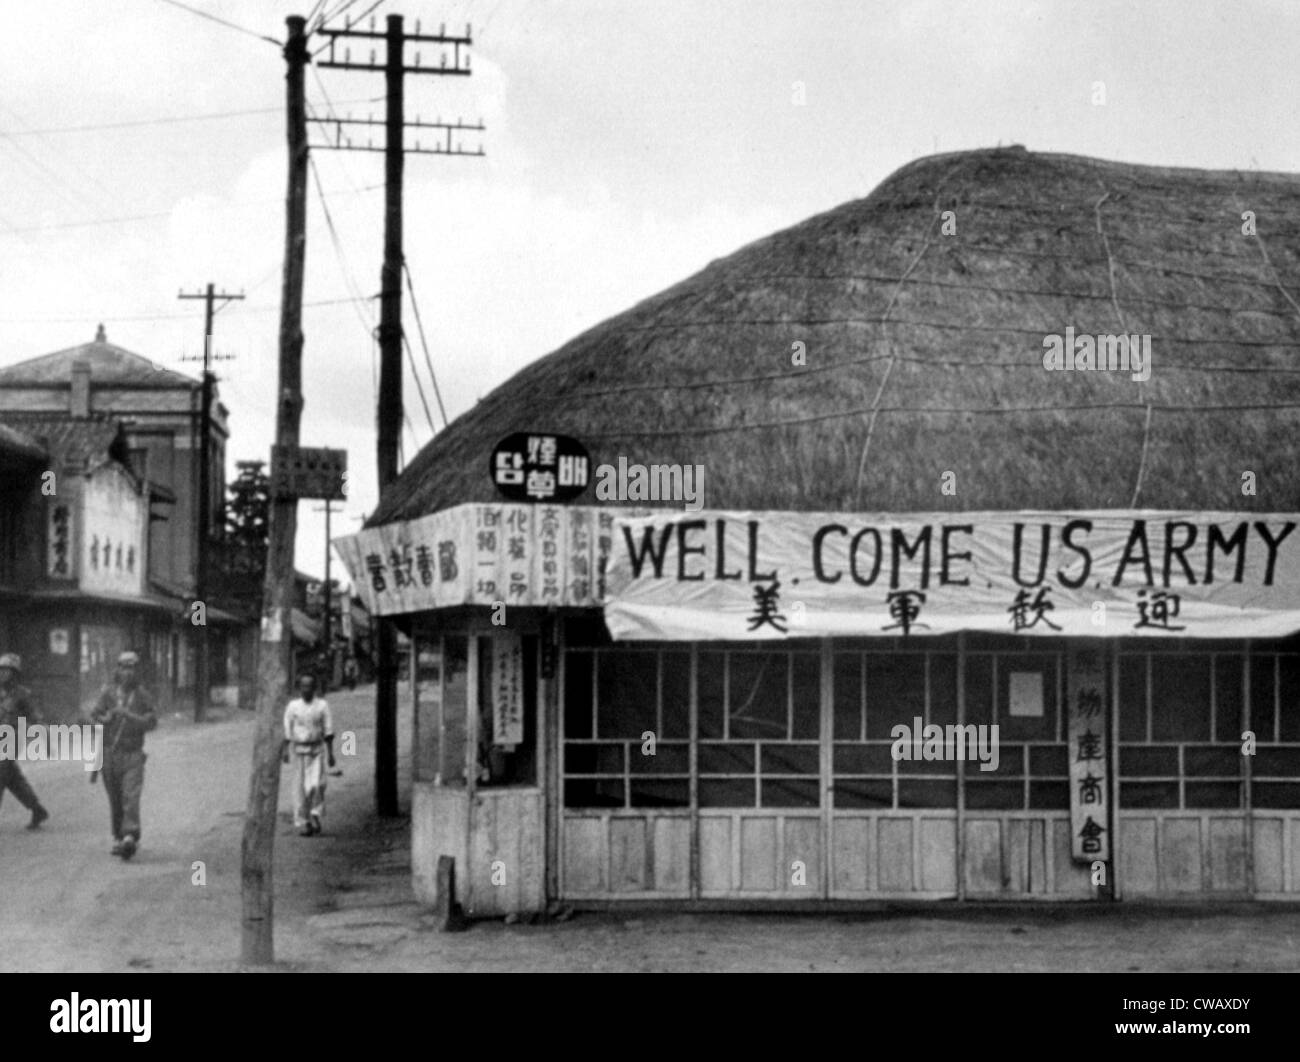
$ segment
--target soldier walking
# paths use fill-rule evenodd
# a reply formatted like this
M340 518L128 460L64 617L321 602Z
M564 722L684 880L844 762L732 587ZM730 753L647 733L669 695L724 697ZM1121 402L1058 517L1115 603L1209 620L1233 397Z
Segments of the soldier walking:
M111 852L127 861L134 855L141 836L140 805L146 756L143 749L145 733L158 726L152 696L138 684L136 671L139 661L138 654L128 651L120 654L113 683L103 689L90 716L90 722L104 726L102 777L109 801L113 844Z
M21 717L34 722L28 689L18 684L17 677L21 671L21 658L17 653L0 654L0 723L17 729ZM36 830L49 816L14 760L0 757L0 801L6 789L12 791L15 798L32 813L27 829Z

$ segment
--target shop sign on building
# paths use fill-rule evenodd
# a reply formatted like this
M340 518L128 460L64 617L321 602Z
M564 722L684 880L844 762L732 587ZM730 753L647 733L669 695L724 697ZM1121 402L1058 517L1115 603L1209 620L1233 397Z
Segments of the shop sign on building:
M1067 730L1069 758L1072 855L1075 860L1085 862L1110 861L1109 782L1109 755L1104 671L1101 651L1096 644L1073 644L1068 654L1068 681Z
M497 490L508 500L522 502L562 502L574 499L585 491L590 478L590 458L586 449L578 440L562 435L528 432L519 432L507 436L498 443L491 453L489 471Z

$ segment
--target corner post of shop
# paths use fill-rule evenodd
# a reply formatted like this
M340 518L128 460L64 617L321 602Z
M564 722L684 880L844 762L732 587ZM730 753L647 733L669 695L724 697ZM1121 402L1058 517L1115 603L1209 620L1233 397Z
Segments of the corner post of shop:
M966 900L965 865L965 811L966 762L964 756L956 758L957 784L956 805L956 835L954 849L956 865L956 894L959 902ZM965 683L967 642L965 630L957 633L957 663L956 708L958 733L963 734L967 716L966 689Z
M1118 834L1120 830L1120 762L1119 749L1120 727L1120 660L1121 638L1110 638L1111 651L1108 655L1111 672L1111 689L1109 718L1110 728L1108 747L1110 758L1109 784L1110 788L1110 807L1108 827L1110 832L1109 890L1108 899L1112 902L1122 899L1121 884L1118 869L1120 844Z

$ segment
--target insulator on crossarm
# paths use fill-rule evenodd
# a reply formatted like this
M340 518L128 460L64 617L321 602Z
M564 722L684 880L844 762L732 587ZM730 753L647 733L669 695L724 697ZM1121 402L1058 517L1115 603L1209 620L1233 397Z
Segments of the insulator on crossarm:
M350 48L345 48L345 63L350 62Z
M470 54L466 52L465 59L465 63L464 68L466 71L470 70Z
M447 65L447 61L445 53L443 53L440 58L441 60L441 67L445 69Z
M421 64L421 53L417 51L415 55L415 66L418 68Z

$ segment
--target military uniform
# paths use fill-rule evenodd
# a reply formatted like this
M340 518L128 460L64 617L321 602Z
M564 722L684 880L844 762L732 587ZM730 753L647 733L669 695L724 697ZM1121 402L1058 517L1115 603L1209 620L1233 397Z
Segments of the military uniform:
M10 790L21 804L33 814L28 828L35 829L49 816L14 760L0 759L0 801L6 789ZM29 724L36 721L32 710L29 690L12 680L6 685L0 685L0 724L17 729L20 718L25 718ZM0 667L9 668L16 674L19 669L19 658L14 654L0 655Z
M157 726L154 702L148 692L138 685L126 690L119 682L103 688L90 717L91 723L104 725L102 778L108 795L115 854L126 855L133 853L141 835L140 806L146 756L143 749L145 733Z

